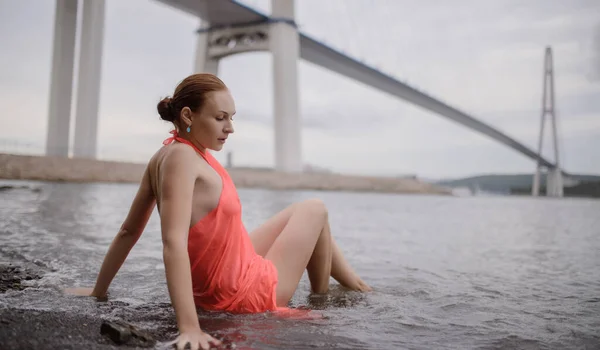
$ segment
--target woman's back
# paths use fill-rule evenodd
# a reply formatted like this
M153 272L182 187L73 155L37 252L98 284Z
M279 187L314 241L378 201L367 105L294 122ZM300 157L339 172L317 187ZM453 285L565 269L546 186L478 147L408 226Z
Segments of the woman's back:
M190 146L179 142L175 142L158 150L148 163L147 173L150 189L156 199L157 207L160 213L163 200L168 200L174 196L175 187L185 178L192 177L193 185L191 196L190 221L189 228L217 206L222 191L222 181L219 174Z

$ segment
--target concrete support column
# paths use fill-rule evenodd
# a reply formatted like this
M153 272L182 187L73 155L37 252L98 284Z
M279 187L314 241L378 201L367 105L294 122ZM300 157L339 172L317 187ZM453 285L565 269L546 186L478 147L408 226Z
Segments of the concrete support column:
M537 166L536 165L536 170L534 174L532 188L532 196L536 196L535 197L539 196L540 184L541 168L540 170L539 162Z
M204 29L209 28L210 24L207 22L201 22L199 33L197 35L195 60L194 65L194 73L209 73L214 75L218 75L219 60L210 58L209 53L209 36L207 31L203 31Z
M544 129L546 116L549 115L553 134L553 139L555 158L555 167L548 169L546 181L546 195L554 197L563 197L563 182L559 159L557 130L555 108L554 80L552 50L548 46L545 51L544 64L543 90L542 97L542 109L538 149L538 154L542 155L542 150L544 134ZM538 160L533 180L532 195L539 196L540 172L540 161Z
M299 57L299 36L296 26L281 21L272 24L270 28L270 47L273 57L274 119L275 145L275 170L286 172L301 172L303 167L301 149L301 122L299 114L299 101L297 64ZM294 0L271 0L272 16L277 20L285 19L293 21L295 17L294 10Z
M75 43L77 23L77 0L56 0L56 8L54 30L52 63L48 121L46 144L46 155L68 157L69 153L69 140L71 105L73 73L75 50Z
M83 0L82 26L79 65L78 86L76 109L75 129L73 153L74 157L90 158L95 159L97 154L98 112L100 95L101 75L105 10L105 0Z
M548 197L563 197L564 193L563 179L561 170L558 168L553 168L548 171L546 188L546 192Z

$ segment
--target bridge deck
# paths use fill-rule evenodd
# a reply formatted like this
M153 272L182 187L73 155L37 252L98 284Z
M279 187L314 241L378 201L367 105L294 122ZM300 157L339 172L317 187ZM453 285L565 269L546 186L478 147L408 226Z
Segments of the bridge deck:
M466 127L479 132L550 168L555 167L554 163L542 157L523 144L505 134L467 114L405 84L400 81L346 55L300 32L300 57L307 61L358 81L379 90L390 94L454 121ZM261 21L267 21L269 17L236 1L230 0L213 1L209 0L156 0L158 1L199 17L215 26L220 26Z

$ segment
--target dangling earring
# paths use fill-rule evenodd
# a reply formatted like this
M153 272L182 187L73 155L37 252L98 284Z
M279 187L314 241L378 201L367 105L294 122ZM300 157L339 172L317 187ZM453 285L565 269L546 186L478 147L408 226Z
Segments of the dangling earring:
M191 127L189 125L186 130L187 134L188 133L191 131Z

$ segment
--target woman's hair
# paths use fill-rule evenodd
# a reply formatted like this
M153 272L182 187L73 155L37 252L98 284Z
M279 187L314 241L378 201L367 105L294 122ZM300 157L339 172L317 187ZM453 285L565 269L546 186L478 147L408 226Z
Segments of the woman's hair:
M184 107L189 107L192 112L196 112L203 107L206 94L210 92L225 90L227 89L226 85L216 75L205 73L194 74L189 76L179 83L172 97L164 97L157 105L157 109L161 119L172 122L176 122L179 118L181 111Z

